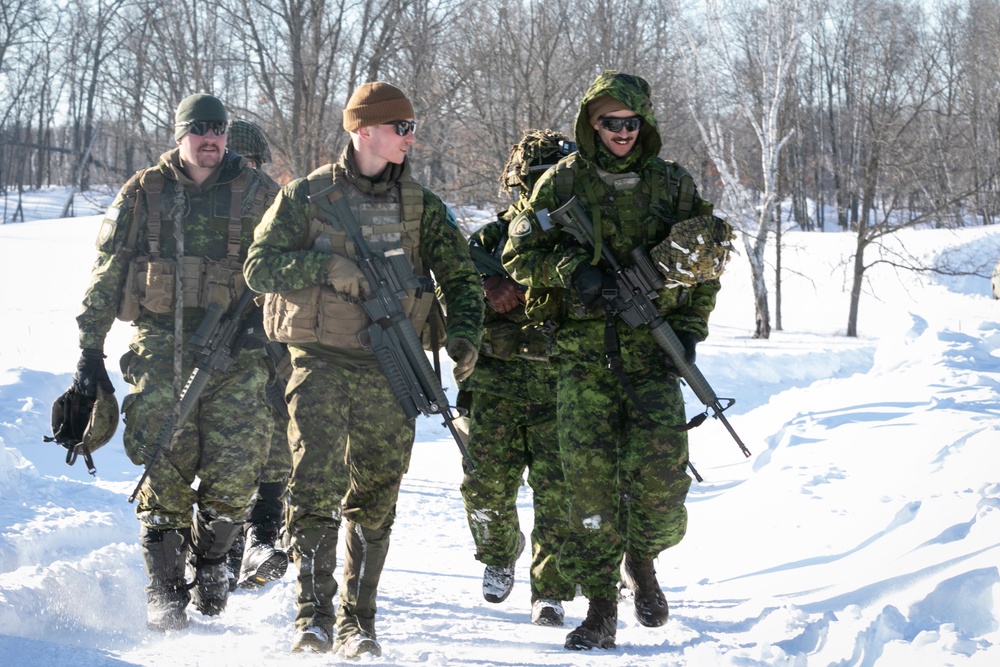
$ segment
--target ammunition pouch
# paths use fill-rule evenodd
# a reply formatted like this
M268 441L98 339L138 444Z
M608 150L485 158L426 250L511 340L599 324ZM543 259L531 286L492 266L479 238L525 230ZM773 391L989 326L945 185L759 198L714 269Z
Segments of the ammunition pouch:
M213 260L202 257L193 256L181 258L181 276L183 292L183 308L207 308L209 304L218 303L224 311L241 296L246 287L242 272L242 261L228 259ZM165 314L174 313L174 287L177 265L174 260L154 259L147 257L137 257L130 264L117 316L122 321L134 321L144 309L152 313Z
M354 300L344 297L329 287L318 285L283 293L269 293L265 295L264 308L265 331L269 339L281 343L296 345L316 343L326 346L343 349L363 349L367 346L362 341L360 336L372 322L360 304ZM424 331L435 300L433 291L427 289L417 299L412 291L401 302L404 311L417 332ZM430 336L422 336L424 349L428 349Z

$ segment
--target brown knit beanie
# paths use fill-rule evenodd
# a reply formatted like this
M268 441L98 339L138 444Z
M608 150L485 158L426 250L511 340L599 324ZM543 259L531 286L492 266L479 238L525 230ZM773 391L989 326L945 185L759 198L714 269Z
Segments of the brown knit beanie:
M587 106L590 124L592 126L596 124L601 116L614 112L629 109L627 106L616 98L608 95L604 95L589 102Z
M377 125L391 121L414 119L414 112L411 102L401 90L390 84L379 81L366 83L356 89L350 98L343 112L343 128L350 133L364 127Z

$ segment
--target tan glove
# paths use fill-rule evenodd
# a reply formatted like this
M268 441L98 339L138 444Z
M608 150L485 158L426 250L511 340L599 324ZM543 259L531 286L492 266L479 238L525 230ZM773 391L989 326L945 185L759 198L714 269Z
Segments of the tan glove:
M336 291L350 296L356 299L364 296L370 292L370 287L360 269L355 263L344 257L336 256L331 258L327 274L327 282Z
M455 338L450 340L447 344L446 350L448 354L455 363L454 370L455 379L460 382L468 378L472 373L476 362L478 358L478 349L469 341L463 338Z

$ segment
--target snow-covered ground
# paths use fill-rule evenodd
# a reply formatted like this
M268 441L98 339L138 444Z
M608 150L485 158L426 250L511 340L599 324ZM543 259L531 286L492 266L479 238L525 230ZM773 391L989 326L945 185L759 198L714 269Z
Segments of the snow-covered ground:
M363 664L413 665L792 666L992 666L1000 663L1000 471L1000 305L989 297L989 277L942 279L874 267L861 306L858 339L844 337L848 307L846 267L854 243L851 235L787 233L782 330L767 341L752 340L753 316L747 261L738 255L725 277L709 340L699 347L699 366L720 395L737 398L728 418L755 455L745 460L721 424L712 419L691 433L693 462L706 479L689 493L690 529L683 543L660 556L656 567L672 608L664 628L646 629L633 619L630 600L621 601L617 649L587 653L564 651L564 636L586 613L584 598L567 604L567 629L540 628L529 624L528 553L519 560L515 592L501 605L486 604L458 489L461 476L459 456L446 431L432 420L420 420L413 461L401 493L393 544L380 590L378 628L385 655ZM97 478L65 463L62 447L44 443L52 400L69 386L78 353L74 320L89 272L100 216L0 225L0 664L222 666L337 663L336 656L289 656L294 600L292 574L258 592L236 591L222 617L205 618L192 610L189 629L163 636L146 631L138 524L126 499L140 471L123 456L120 434L96 454ZM899 236L909 252L932 261L944 252L952 266L991 266L1000 252L1000 230L908 231ZM107 342L108 368L121 396L126 392L115 362L128 341L128 326L117 324ZM532 525L530 490L523 488L519 501L524 525ZM702 409L690 395L689 415ZM48 193L59 211L64 198Z

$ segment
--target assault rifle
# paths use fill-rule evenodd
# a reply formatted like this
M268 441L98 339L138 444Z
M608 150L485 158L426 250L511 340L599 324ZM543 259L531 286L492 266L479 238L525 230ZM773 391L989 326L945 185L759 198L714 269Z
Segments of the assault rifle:
M434 289L432 281L418 278L401 248L379 253L373 252L345 198L341 197L331 203L329 195L336 185L309 196L310 201L339 223L355 248L357 264L372 291L360 304L372 322L361 336L364 342L374 353L395 397L408 418L415 418L418 414L441 416L456 442L466 465L471 469L473 465L462 436L455 422L464 415L454 414L440 381L425 354L421 340L403 308L401 301L410 289L415 290L415 298L419 298L424 291Z
M695 364L687 362L683 345L665 318L661 316L652 301L664 285L662 278L641 246L631 250L632 266L622 267L606 243L602 245L602 259L609 265L615 276L617 290L611 293L605 292L604 297L616 314L632 328L648 325L655 340L667 354L677 370L696 396L706 407L706 412L691 420L689 427L699 426L708 416L708 412L721 421L746 457L751 454L723 413L736 402L734 398L720 399ZM552 218L567 232L574 236L580 244L592 250L595 246L593 224L575 196L562 206L550 213L543 209L537 216L543 228L550 228Z
M498 275L503 277L508 276L507 272L499 258L489 251L476 241L469 243L469 250L470 256L478 272L483 275L489 276Z
M249 339L263 336L263 331L255 331L258 325L252 321L250 316L259 309L254 303L254 294L248 287L234 306L226 313L218 303L213 303L208 306L201 323L189 340L190 344L199 348L201 358L189 377L180 395L176 421L172 414L161 427L144 471L128 500L129 504L134 501L153 467L163 453L169 449L177 432L184 424L215 371L227 372Z

